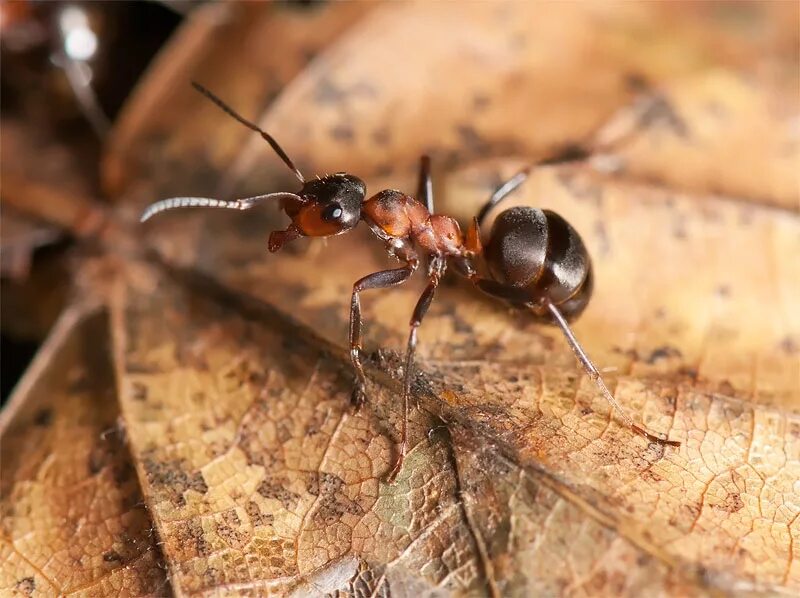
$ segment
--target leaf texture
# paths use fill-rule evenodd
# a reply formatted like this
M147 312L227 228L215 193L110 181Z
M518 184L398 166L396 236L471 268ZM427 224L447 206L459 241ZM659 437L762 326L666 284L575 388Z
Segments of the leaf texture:
M107 322L102 313L74 308L63 315L45 346L2 415L2 536L0 540L0 591L6 596L136 596L169 594L169 586L141 491L117 420L118 414L107 338Z
M3 450L4 585L10 591L280 596L675 596L792 595L800 592L800 184L797 169L797 6L791 4L636 3L336 4L299 14L281 5L217 5L202 9L157 62L118 124L104 163L105 188L119 201L114 223L157 198L194 194L235 197L295 187L290 175L262 141L173 82L197 78L278 138L307 176L346 170L366 179L369 189L415 189L413 171L422 152L432 153L435 167L436 209L467 222L502 180L538 159L577 144L594 145L591 159L571 165L539 167L504 206L529 205L557 211L577 228L594 259L596 286L590 306L574 326L578 336L631 417L683 444L665 449L634 435L616 421L557 331L481 296L460 280L446 278L421 330L413 385L411 450L395 486L382 481L391 465L400 428L403 349L420 280L389 291L365 293L368 405L355 414L348 405L353 379L346 345L351 283L391 264L380 244L363 229L324 241L297 241L275 256L266 254L266 235L285 220L272 205L247 213L175 211L148 224L140 248L136 236L104 239L109 266L100 269L103 291L110 287L113 377L103 347L81 362L74 351L33 373L30 389L58 387L63 394L46 431L36 426L36 401L54 400L62 394L29 393L3 437L29 449L10 456ZM33 501L31 509L59 512L47 534L24 527L39 518L19 515L30 493L49 488L46 464L55 459L79 489L112 497L109 526L125 513L140 550L123 553L113 532L109 549L81 540L64 549L72 515L59 518L63 502ZM130 452L118 438L109 465L87 481L81 468L118 413L113 400L94 405L114 385ZM88 556L75 568L75 580L51 571L67 548ZM101 339L106 319L96 315L62 337ZM78 364L102 373L88 382L91 392L61 383ZM122 492L107 475L127 462L136 470ZM94 564L108 549L121 556L103 575ZM76 448L59 454L53 442Z

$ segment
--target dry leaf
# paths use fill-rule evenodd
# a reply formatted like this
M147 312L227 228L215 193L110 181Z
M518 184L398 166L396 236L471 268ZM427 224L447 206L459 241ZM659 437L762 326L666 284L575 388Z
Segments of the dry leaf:
M576 226L594 257L597 281L594 299L575 330L634 419L683 442L677 450L650 444L618 424L577 366L561 335L448 279L422 327L411 429L412 450L395 486L381 481L391 464L400 423L400 350L420 284L364 296L371 400L358 415L347 411L352 378L345 341L351 282L387 264L383 249L363 231L313 244L298 242L278 256L265 255L266 233L281 222L270 207L246 215L209 212L167 214L147 229L167 265L124 266L111 303L118 396L142 493L160 541L172 588L178 595L428 595L695 595L799 592L800 439L800 308L800 229L796 131L797 31L785 25L798 11L787 3L742 9L716 4L533 5L521 4L392 4L344 17L327 47L270 103L267 77L225 71L227 100L273 132L308 173L346 169L368 178L371 189L412 185L409 174L420 152L430 150L449 174L437 176L439 209L467 219L503 177L548 151L599 135L626 132L626 143L586 164L539 169L510 201L555 209ZM194 108L166 120L143 119L123 133L153 155L128 180L109 153L105 180L124 189L128 206L175 194L210 193L221 184L244 191L277 189L288 176L261 141L236 149L247 133L209 105L198 126ZM228 63L187 61L157 66L150 81L161 81L170 68L205 81ZM659 109L633 119L643 97Z
M184 506L159 500L155 520L176 547L186 546L185 529L196 529L205 551L164 550L184 577L185 591L274 589L284 594L322 578L342 580L349 569L368 592L414 592L436 588L493 593L537 592L608 594L774 591L799 587L795 562L798 464L798 381L797 264L781 257L800 253L798 215L734 198L703 196L710 189L790 206L798 199L789 165L797 158L776 135L758 136L758 146L745 133L755 117L768 130L786 131L780 119L764 120L745 91L725 96L731 114L753 114L751 120L725 117L713 122L720 135L709 139L704 163L682 186L695 194L684 194L644 180L679 181L681 168L674 158L651 171L666 138L673 157L705 138L703 112L695 113L712 89L737 89L736 79L724 74L686 77L677 71L660 100L690 134L677 135L663 116L637 125L630 145L647 151L621 150L622 169L611 178L586 166L542 169L522 189L517 201L556 209L578 227L595 257L598 283L592 305L576 327L595 360L607 367L619 398L636 419L683 442L679 450L650 446L618 425L579 370L560 335L454 284L443 289L421 331L420 370L415 388L425 410L451 423L453 437L470 437L467 443L426 436L437 423L415 415L414 448L396 489L377 482L390 464L390 438L396 431L398 359L391 351L373 356L373 374L391 373L370 392L385 431L366 416L344 415L348 378L330 388L329 363L305 354L294 341L269 340L220 315L204 324L214 332L193 332L202 322L165 320L157 301L146 315L127 316L156 330L193 330L181 340L128 327L125 338L157 338L124 354L135 371L175 353L184 359L147 377L145 384L167 404L175 415L188 412L189 388L206 389L183 429L155 426L139 441L147 445L167 433L184 452L135 452L157 471L165 462L191 480L219 466L223 471L200 497L187 488ZM171 216L155 226L167 257L200 270L235 292L277 307L339 347L345 344L350 283L386 262L366 234L330 239L324 251L295 249L278 256L264 256L264 239L276 219L268 210L245 218L216 214ZM348 55L400 13L413 24L428 8L403 7L373 13L290 87L263 120L289 149L296 138L305 162L332 170L379 163L381 141L370 135L378 120L405 132L385 153L409 161L425 148L425 137L411 143L415 131L437 139L437 154L447 156L447 131L462 119L452 102L424 116L426 125L404 120L403 105L383 96L336 95L328 101L340 120L349 101L358 103L351 142L331 130L313 92L326 82L382 90L380 67L355 77ZM364 296L371 346L401 347L417 289L410 287ZM438 204L465 218L522 159L472 166L447 184ZM246 516L248 501L267 499L274 519L262 537L289 542L285 546L252 550L260 556L286 550L277 570L239 566L259 537ZM563 144L616 125L632 104L623 91L587 119L548 118L580 132L553 134ZM724 161L747 138L748 152L789 156L771 161L774 190L757 194L759 175ZM393 516L407 522L401 530L367 521L388 519L381 506L399 493L404 499ZM503 120L493 117L485 152L502 151ZM334 476L329 497L320 499L309 477ZM262 146L264 168L247 181L264 179L280 165ZM203 227L177 241L168 231L203 218ZM403 95L402 80L386 88L404 99L431 87L409 85ZM306 365L299 373L275 360L285 351ZM576 529L602 540L560 545ZM528 554L542 554L550 565L531 571ZM160 299L176 313L195 313L180 301ZM453 520L417 523L430 509ZM137 411L128 416L132 431L148 416ZM188 131L184 151L203 154ZM621 80L630 67L624 62L608 70ZM224 540L229 527L240 530L240 544ZM556 91L565 79L551 73L546 82ZM559 90L559 109L577 96ZM440 541L440 553L430 553L431 539ZM449 454L430 453L442 441ZM220 354L203 365L211 346ZM348 459L338 453L357 446ZM226 388L225 375L239 382ZM441 92L442 103L456 96Z
M146 507L117 421L118 409L114 396L113 373L109 359L106 317L75 308L64 314L5 409L0 427L2 435L2 535L0 539L0 593L15 596L49 596L53 595L108 596L163 595L169 591Z

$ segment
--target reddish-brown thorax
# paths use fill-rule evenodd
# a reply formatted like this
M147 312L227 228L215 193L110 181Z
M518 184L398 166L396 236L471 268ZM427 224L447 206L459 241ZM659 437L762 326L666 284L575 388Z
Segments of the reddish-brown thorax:
M427 253L438 255L461 255L465 250L462 233L458 224L453 218L443 215L431 214L423 204L414 198L395 190L383 190L364 202L361 216L380 234L386 238L407 238Z

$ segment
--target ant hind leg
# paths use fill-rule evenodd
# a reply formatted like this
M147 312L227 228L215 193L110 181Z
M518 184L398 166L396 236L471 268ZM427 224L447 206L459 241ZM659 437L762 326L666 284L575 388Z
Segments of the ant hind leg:
M617 415L631 430L647 439L648 441L670 446L680 446L680 442L671 440L649 432L634 422L607 387L601 375L580 344L559 309L551 303L547 302L545 306L550 311L554 321L561 329L571 348L589 376L601 391L605 399Z

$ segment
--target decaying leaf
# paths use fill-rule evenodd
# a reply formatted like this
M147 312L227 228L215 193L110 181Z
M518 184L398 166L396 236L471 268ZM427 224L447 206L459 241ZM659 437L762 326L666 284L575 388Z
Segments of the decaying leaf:
M777 256L800 252L800 227L796 216L720 200L692 198L639 185L600 182L585 173L553 169L537 174L524 189L523 201L547 205L566 215L584 235L597 258L598 282L593 305L577 325L577 331L599 363L618 369L607 374L625 407L649 426L685 443L678 451L649 446L609 418L607 407L576 368L568 349L557 334L457 287L444 288L423 328L418 392L435 393L430 411L463 424L482 440L475 450L492 454L491 446L525 474L554 476L572 509L589 509L598 525L674 572L683 571L718 589L772 588L796 586L794 551L800 422L793 413L798 399L797 324L790 318L798 295L796 263L749 251L768 242ZM351 239L336 240L310 264L305 254L258 260L261 242L255 239L250 267L230 275L221 267L232 255L204 264L228 286L277 306L294 305L293 315L342 346L346 333L348 283L369 270L366 259L340 260L356 248ZM414 300L414 289L374 295L366 308L371 337L386 346L402 347L403 320ZM582 576L563 578L563 571L552 567L553 580L542 571L535 582L565 588ZM174 372L153 386L169 389L182 384ZM746 316L764 302L776 307L755 320ZM512 567L498 582L504 588L520 572ZM703 263L703 271L687 276L687 265ZM232 242L219 245L242 255L246 250ZM185 329L184 325L159 323L159 330ZM419 463L412 458L406 468L415 477ZM338 394L341 409L345 408L347 384ZM252 471L251 485L261 484L261 471ZM575 566L590 569L596 554ZM489 171L477 180L494 180L496 170ZM227 368L208 364L217 377ZM388 371L397 371L399 362L390 358ZM419 447L428 423L416 436ZM428 583L442 583L444 578L429 577ZM447 579L457 588L470 584ZM369 474L380 474L370 460ZM216 339L200 346L220 346ZM233 332L239 344L245 334Z
M369 406L357 416L347 411L351 377L342 352L322 344L307 330L275 320L274 312L246 302L224 305L197 297L220 293L201 286L185 289L163 279L158 285L126 290L118 299L115 321L123 408L133 448L177 591L189 594L215 593L317 595L341 590L358 595L403 595L442 588L501 595L578 590L587 592L658 591L680 588L695 594L688 581L697 573L675 562L640 536L626 529L615 508L598 502L592 489L570 484L535 465L521 467L484 438L452 439L440 419L418 411L412 423L414 447L396 486L380 481L390 464L397 412L397 385L376 388ZM642 467L664 455L632 446L625 457ZM611 439L597 443L609 465L619 461ZM566 543L573 533L585 534L585 542ZM635 563L635 575L622 572Z
M144 499L124 442L124 432L118 426L118 409L114 395L113 370L109 361L106 318L102 314L76 308L64 314L3 413L0 429L2 436L2 535L0 539L0 593L15 596L52 596L165 595L169 590Z
M109 261L120 267L111 303L117 395L129 448L143 502L141 529L155 529L173 592L179 595L629 595L795 594L800 591L800 418L800 262L797 114L797 31L786 26L798 8L788 4L757 5L742 26L735 5L687 4L467 4L418 3L310 11L332 28L318 40L275 7L235 20L202 60L180 52L156 65L105 161L105 181L128 209L177 193L209 195L222 188L260 192L282 189L290 177L265 145L217 110L182 92L171 97L165 80L199 78L275 134L308 175L346 169L365 178L373 191L389 186L412 190L411 172L420 152L429 151L437 162L437 208L467 222L500 181L548 152L591 140L602 150L584 163L539 168L507 203L551 208L565 216L586 240L597 273L594 299L574 329L629 413L638 421L683 443L677 448L649 444L619 423L582 373L560 334L448 277L420 332L409 455L395 485L385 483L400 428L401 349L420 283L364 295L370 400L358 414L350 411L351 372L346 341L352 281L389 263L381 246L364 230L313 244L298 240L277 256L266 254L266 235L283 223L272 206L246 213L176 211L148 224L144 247L157 249L160 259L132 250ZM255 71L277 65L272 56L243 56L248 67L236 73L237 39L258 40L262 26L291 45L291 59L276 81ZM173 99L178 107L156 114L155 97ZM146 155L128 171L128 146ZM317 53L304 70L303 47Z

